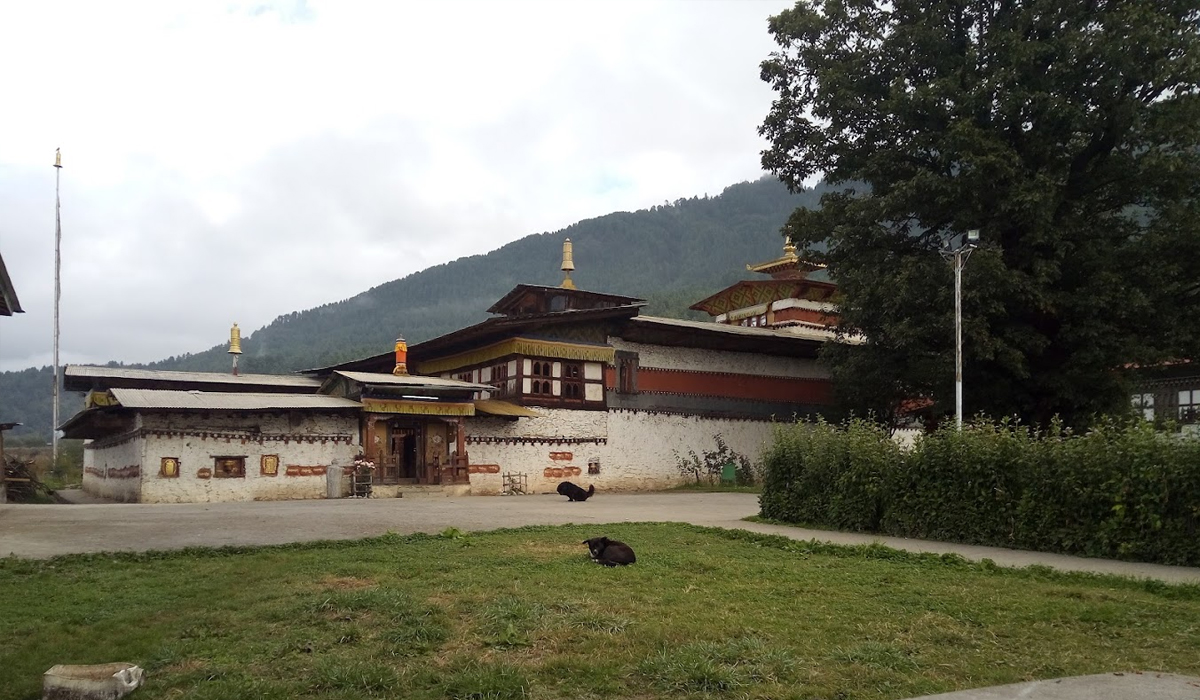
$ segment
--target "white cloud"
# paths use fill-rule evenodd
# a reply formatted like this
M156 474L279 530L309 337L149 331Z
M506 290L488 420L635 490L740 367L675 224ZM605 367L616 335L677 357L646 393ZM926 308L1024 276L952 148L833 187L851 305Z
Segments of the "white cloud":
M549 2L31 3L0 6L0 57L6 106L0 113L0 245L27 314L0 321L0 370L50 362L53 279L54 147L63 147L63 361L149 361L218 344L234 319L249 333L282 313L335 301L433 264L491 249L527 234L560 228L581 219L704 193L759 175L757 129L773 95L758 79L758 64L772 49L765 20L790 2Z

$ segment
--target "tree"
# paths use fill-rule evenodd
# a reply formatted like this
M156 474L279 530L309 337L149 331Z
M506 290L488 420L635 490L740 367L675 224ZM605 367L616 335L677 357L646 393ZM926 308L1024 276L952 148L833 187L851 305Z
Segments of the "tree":
M778 94L759 132L771 143L761 161L795 192L820 173L839 190L823 196L820 211L796 210L783 232L829 267L841 290L842 331L865 336L865 344L832 346L827 354L843 396L855 407L893 416L904 400L927 396L942 407L953 406L953 273L937 252L953 237L980 228L983 242L963 275L966 411L1013 415L1043 424L1057 413L1073 425L1128 403L1119 368L1181 357L1199 357L1200 249L1200 8L1194 0L891 0L802 0L769 21L778 48L762 65L762 77Z

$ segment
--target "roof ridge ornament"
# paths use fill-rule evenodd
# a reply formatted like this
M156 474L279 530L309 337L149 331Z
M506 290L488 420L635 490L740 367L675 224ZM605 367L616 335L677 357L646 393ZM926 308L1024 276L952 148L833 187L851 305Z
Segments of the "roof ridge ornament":
M561 269L565 274L565 278L559 286L566 289L577 289L574 283L571 279L571 273L575 268L573 261L573 246L570 238L566 238L563 244L563 253Z
M396 376L404 376L409 374L406 363L407 355L407 345L402 335L396 339L394 350L395 350L395 366L393 369L392 374Z

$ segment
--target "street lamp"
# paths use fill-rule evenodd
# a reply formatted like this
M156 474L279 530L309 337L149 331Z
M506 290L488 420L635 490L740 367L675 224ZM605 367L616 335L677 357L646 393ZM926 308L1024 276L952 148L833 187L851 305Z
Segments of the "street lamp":
M955 303L955 342L956 348L955 368L956 424L957 429L961 431L963 420L962 337L961 289L963 268L972 251L976 249L980 234L979 229L971 229L966 232L965 238L956 248L951 246L949 242L941 252L942 257L953 262L955 277L954 287Z

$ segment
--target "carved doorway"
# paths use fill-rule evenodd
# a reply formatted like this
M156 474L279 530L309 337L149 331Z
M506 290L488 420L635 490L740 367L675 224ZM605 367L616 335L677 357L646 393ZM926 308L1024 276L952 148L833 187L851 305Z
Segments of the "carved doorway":
M422 442L422 427L420 423L403 420L392 420L389 425L389 466L394 470L393 474L385 475L385 479L390 475L393 483L408 482L415 483L421 475L423 463L421 446Z

